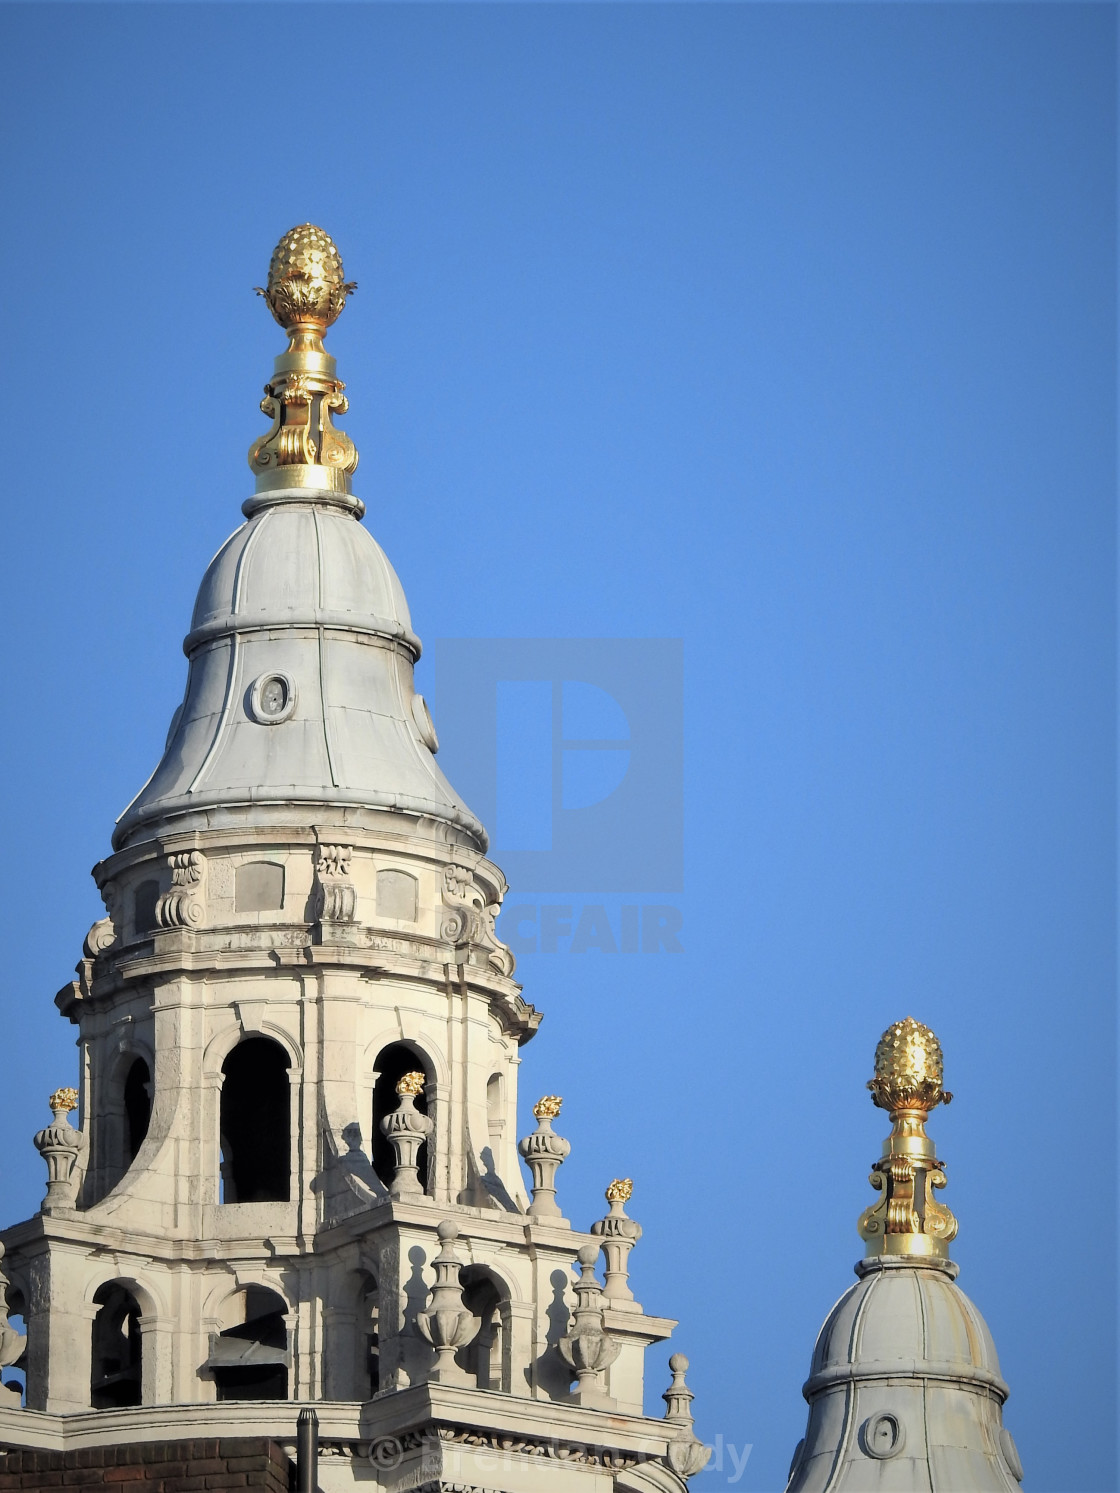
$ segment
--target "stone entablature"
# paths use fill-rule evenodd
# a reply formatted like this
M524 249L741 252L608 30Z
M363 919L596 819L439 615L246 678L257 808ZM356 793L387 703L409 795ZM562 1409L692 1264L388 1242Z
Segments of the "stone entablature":
M323 888L344 883L354 894L344 916L326 918L363 929L405 934L435 945L476 945L500 973L513 975L514 959L494 935L494 924L507 889L501 870L472 848L421 835L377 834L350 825L308 826L305 832L290 824L282 835L263 826L160 837L105 860L94 871L110 916L97 925L97 956L147 940L162 928L221 929L313 927L323 921Z
M338 1493L359 1484L375 1493L397 1493L403 1489L443 1493L462 1488L516 1488L519 1493L679 1493L682 1484L667 1465L674 1427L646 1418L568 1408L562 1428L550 1433L541 1427L535 1405L496 1393L483 1397L447 1385L425 1385L370 1402L316 1402L320 1436L317 1482L323 1493ZM47 1447L41 1455L79 1459L80 1448L102 1455L146 1456L154 1438L197 1439L207 1451L236 1450L229 1443L270 1441L291 1460L295 1455L294 1426L299 1403L220 1403L203 1407L183 1405L58 1416L33 1412L0 1412L0 1444L18 1454L21 1447Z

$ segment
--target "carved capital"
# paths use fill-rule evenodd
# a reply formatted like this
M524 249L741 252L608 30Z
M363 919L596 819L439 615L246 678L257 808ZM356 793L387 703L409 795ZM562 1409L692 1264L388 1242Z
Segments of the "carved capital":
M313 920L322 923L350 923L354 921L356 906L356 890L350 878L352 850L349 846L325 844L317 846L315 866L315 880L312 897Z
M160 928L199 928L204 924L206 915L205 894L206 860L199 850L174 854L167 858L172 872L172 885L170 890L159 898L156 905L156 922Z
M510 949L497 938L496 921L501 905L500 899L490 902L469 868L450 863L444 870L442 897L444 912L440 929L441 937L449 943L474 945L482 951L487 965L501 975L511 976L515 967L515 959Z

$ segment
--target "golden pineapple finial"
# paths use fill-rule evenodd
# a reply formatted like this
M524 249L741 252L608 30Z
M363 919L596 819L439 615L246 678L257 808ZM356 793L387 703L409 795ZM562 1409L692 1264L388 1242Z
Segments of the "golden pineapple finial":
M297 487L350 495L349 479L357 466L358 454L349 436L333 427L331 413L344 414L348 407L343 384L337 377L335 359L324 350L323 336L340 314L357 283L345 281L340 254L328 233L307 222L286 232L273 251L266 286L256 288L289 338L288 349L275 360L273 377L267 385L260 409L274 422L272 428L249 448L248 463L256 475L258 492Z
M943 1089L943 1056L939 1041L933 1031L909 1016L886 1029L877 1045L875 1055L875 1076L867 1083L876 1105L891 1112L904 1108L930 1111L940 1103L951 1103L953 1095Z
M357 288L356 282L345 282L341 258L333 240L321 229L308 222L288 230L272 253L266 288L257 287L257 293L265 298L277 322L290 334L306 329L320 338L339 316L349 295Z
M866 1257L893 1256L947 1259L948 1245L957 1233L957 1222L950 1210L933 1199L933 1192L946 1186L945 1170L924 1130L928 1115L938 1104L951 1102L953 1095L943 1088L943 1058L939 1040L929 1028L909 1017L890 1026L880 1039L875 1052L875 1077L868 1082L875 1105L889 1111L893 1126L880 1159L873 1166L869 1181L883 1195L860 1216L858 1231L867 1244Z

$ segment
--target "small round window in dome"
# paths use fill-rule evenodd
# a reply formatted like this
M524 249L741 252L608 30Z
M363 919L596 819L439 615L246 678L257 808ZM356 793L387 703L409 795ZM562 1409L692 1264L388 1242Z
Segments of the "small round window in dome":
M1001 1451L1009 1471L1017 1482L1021 1482L1024 1475L1022 1464L1013 1438L1009 1430L1005 1427L1001 1427L999 1437Z
M870 1457L879 1460L885 1460L893 1457L902 1451L905 1441L903 1424L897 1416L889 1412L881 1412L868 1418L860 1428L859 1439L862 1450Z
M250 708L253 718L260 724L278 724L288 719L294 711L296 700L296 693L293 681L285 674L274 673L262 676L255 681L250 691Z
M412 708L413 718L421 739L426 747L434 754L438 752L439 743L430 711L425 700L421 694L415 693L412 699Z

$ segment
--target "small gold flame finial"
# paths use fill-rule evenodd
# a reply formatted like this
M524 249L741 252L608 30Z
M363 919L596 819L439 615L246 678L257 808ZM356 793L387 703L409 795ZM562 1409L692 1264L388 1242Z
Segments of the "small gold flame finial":
M344 280L341 257L329 234L307 222L286 232L273 252L266 287L256 287L289 337L288 349L277 358L260 408L274 422L271 429L251 445L247 459L257 478L257 492L302 488L349 496L349 479L358 465L358 454L348 435L332 426L332 414L344 414L348 408L343 383L337 378L335 359L324 350L323 336L337 318L357 284ZM363 511L362 505L352 501L342 506Z
M79 1098L77 1089L73 1087L63 1087L51 1094L47 1103L53 1113L67 1113L74 1110L78 1107Z
M533 1109L534 1117L539 1120L551 1120L557 1118L560 1112L562 1104L562 1096L552 1095L545 1095L535 1105Z
M929 1028L909 1017L890 1026L880 1039L875 1052L875 1077L868 1083L875 1105L889 1111L893 1126L880 1159L874 1164L868 1181L882 1196L860 1216L858 1231L867 1244L866 1257L893 1256L947 1259L949 1243L957 1233L957 1221L949 1209L935 1200L932 1191L946 1187L945 1171L924 1128L929 1114L938 1104L951 1102L953 1095L943 1088L943 1058L939 1040Z
M401 1096L406 1095L418 1096L422 1093L426 1080L425 1073L418 1071L414 1071L405 1074L398 1081L396 1085L396 1093Z
M633 1189L632 1179L614 1179L606 1190L605 1196L607 1203L626 1203L632 1197Z

